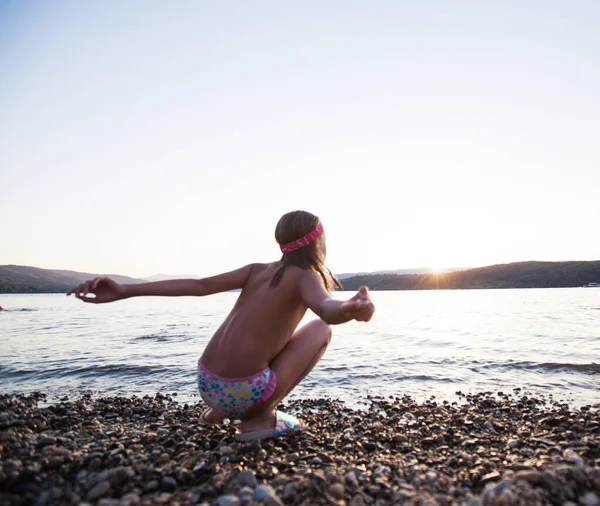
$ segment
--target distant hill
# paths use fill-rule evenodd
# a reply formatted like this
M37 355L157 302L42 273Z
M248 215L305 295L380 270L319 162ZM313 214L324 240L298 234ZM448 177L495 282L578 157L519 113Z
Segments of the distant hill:
M506 288L541 288L582 286L592 282L600 282L600 261L544 262L531 261L497 265L449 272L398 274L402 271L353 275L341 279L345 290L355 290L364 284L373 290L406 290L451 289ZM0 267L0 293L64 293L81 282L102 275L65 270L52 270L26 266L6 265ZM109 274L109 276L121 283L140 283L148 280ZM172 279L183 277L194 278L198 276L156 275L147 279L151 280Z
M102 274L87 273L65 270L56 270L36 268L36 267L13 265L4 265L0 267L0 293L65 293L71 288L82 282L101 275ZM144 280L123 276L109 274L110 277L121 283L137 283L144 282Z
M436 272L441 273L453 272L461 269L458 268L444 268L438 269L428 267L430 268L415 268L411 269L389 270L384 270L369 272L352 273L348 273L336 274L336 277L340 280L346 279L357 276L384 274L402 275L411 274L428 274Z
M342 283L345 290L355 290L364 284L373 290L415 290L438 289L474 289L497 288L540 288L573 287L582 286L591 282L600 282L600 261L541 262L532 261L495 265L446 273L414 274L382 274L360 275L344 279Z
M200 276L194 275L177 275L161 274L158 274L143 278L151 282L168 280L173 279L200 279Z

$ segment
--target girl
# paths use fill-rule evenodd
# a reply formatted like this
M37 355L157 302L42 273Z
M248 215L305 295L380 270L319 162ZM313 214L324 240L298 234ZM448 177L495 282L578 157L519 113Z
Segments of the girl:
M301 428L299 421L291 415L276 411L276 407L314 367L323 355L333 333L330 326L351 320L370 321L375 310L366 287L361 287L356 295L346 301L335 301L330 294L334 284L341 288L340 283L324 265L326 245L323 227L318 217L305 211L294 211L284 215L277 224L275 236L283 254L279 261L265 264L250 264L233 271L198 280L173 280L139 284L122 285L107 277L101 277L81 284L67 292L85 302L105 303L137 296L202 296L238 289L242 290L231 312L212 338L198 362L198 385L202 398L209 407L200 417L204 423L215 423L224 418L241 419L241 432L235 436L240 440L255 440L297 431ZM309 307L319 318L296 330Z

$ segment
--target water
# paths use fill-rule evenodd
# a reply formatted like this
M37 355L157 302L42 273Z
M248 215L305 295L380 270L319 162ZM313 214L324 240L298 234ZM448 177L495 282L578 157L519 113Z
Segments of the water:
M410 395L419 400L433 396L438 400L457 400L456 392L511 392L516 387L534 395L541 395L575 406L600 402L600 289L556 289L372 292L377 311L371 323L352 322L334 327L333 340L318 367L294 390L293 397L337 397L354 406L369 395ZM0 392L44 391L55 401L67 395L74 399L83 393L97 395L138 395L177 392L179 402L199 401L195 381L195 368L198 356L237 298L236 292L201 298L139 298L106 305L89 305L63 295L0 295L0 303L8 310L0 312ZM336 297L347 298L349 294L335 293Z

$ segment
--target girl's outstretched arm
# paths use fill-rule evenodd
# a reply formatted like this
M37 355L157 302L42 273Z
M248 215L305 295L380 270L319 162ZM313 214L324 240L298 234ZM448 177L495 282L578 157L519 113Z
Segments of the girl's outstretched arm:
M329 324L340 324L354 319L360 321L367 321L371 320L375 308L370 299L368 288L364 285L353 297L346 301L339 301L332 298L330 293L326 290L320 277L316 272L306 272L302 277L300 285L301 296L305 304L324 321Z
M180 279L134 284L120 284L108 277L101 277L85 282L70 290L67 295L73 294L82 301L93 303L102 303L111 302L137 296L201 296L243 288L252 270L252 265L248 265L239 269L214 276L200 279Z

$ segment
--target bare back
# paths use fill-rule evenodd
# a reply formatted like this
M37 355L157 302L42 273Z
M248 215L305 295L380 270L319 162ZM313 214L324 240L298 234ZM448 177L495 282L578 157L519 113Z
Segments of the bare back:
M276 263L269 264L253 264L251 272L233 309L210 341L201 358L203 365L216 375L228 378L249 376L267 367L289 341L306 312L307 306L302 299L299 287L301 277L307 273L300 268L292 266L287 268L277 287L269 287L270 282L278 267Z

